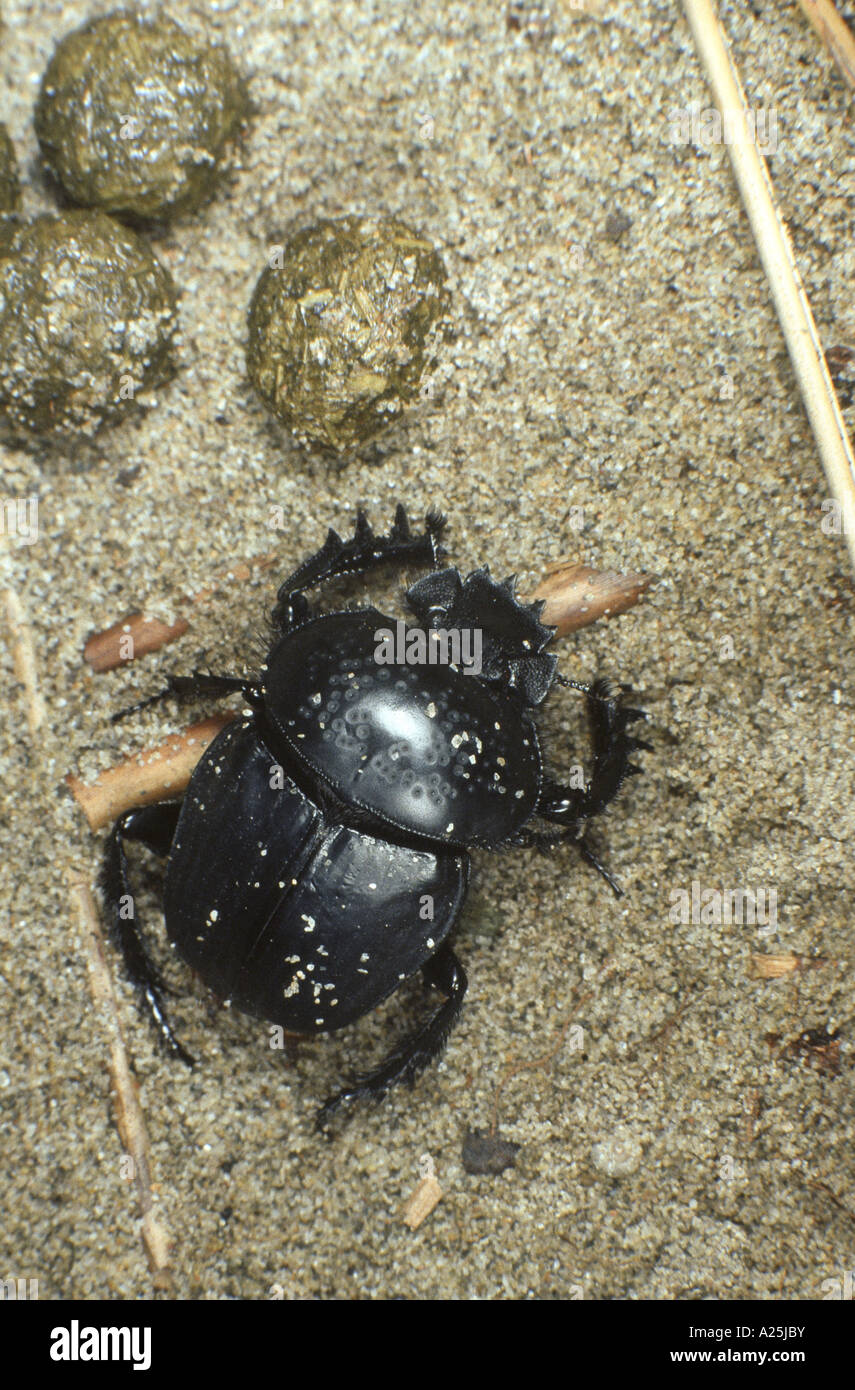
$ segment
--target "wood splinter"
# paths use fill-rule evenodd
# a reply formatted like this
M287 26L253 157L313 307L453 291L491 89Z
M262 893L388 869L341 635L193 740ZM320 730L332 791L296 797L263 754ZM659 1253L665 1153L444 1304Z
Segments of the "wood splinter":
M122 664L155 651L185 634L191 625L182 617L172 624L166 624L156 618L146 617L141 611L134 611L102 631L94 634L87 641L83 651L84 658L92 670L99 673L111 670Z
M128 1057L110 972L106 962L103 938L95 900L85 874L70 869L67 879L70 894L75 899L87 962L91 995L108 1037L110 1071L118 1132L124 1148L123 1160L127 1165L127 1175L135 1184L140 1205L140 1230L156 1289L167 1290L171 1287L170 1260L172 1241L155 1196L156 1190L152 1175L150 1146L144 1115Z
M235 717L234 712L223 712L190 726L180 734L172 736L159 746L144 751L103 772L90 785L70 774L64 779L94 832L110 824L127 810L171 797L180 797L188 783L194 767L205 750L225 725Z
M419 1183L405 1204L402 1213L403 1222L414 1232L431 1213L444 1195L435 1174L427 1174Z
M756 979L775 979L782 978L790 974L819 968L828 963L827 958L819 956L807 957L790 952L772 954L752 953L750 960L750 972Z
M173 623L165 623L156 617L147 616L142 610L134 610L105 629L90 635L84 647L84 659L93 671L100 672L112 670L157 650L184 635L191 627L186 615L179 615ZM278 558L274 551L253 557L249 562L238 562L209 585L183 601L189 611L201 607L219 591L223 584L234 581L247 582L255 571L263 571L271 567Z
M843 17L829 0L796 0L801 9L828 50L843 76L851 88L855 89L855 37Z
M544 578L535 589L529 599L544 599L546 604L541 620L546 625L556 627L556 637L563 637L602 618L614 617L633 607L653 583L654 576L637 573L620 574L614 571L601 571L567 558L549 564Z

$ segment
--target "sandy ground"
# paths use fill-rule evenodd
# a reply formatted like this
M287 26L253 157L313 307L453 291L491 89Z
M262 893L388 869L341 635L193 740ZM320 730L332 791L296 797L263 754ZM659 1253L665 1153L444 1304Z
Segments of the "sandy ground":
M137 1187L126 1179L111 1103L106 1017L91 1003L82 930L66 884L69 871L93 878L101 850L63 786L68 771L90 775L185 724L188 714L165 705L114 728L109 712L202 662L233 673L252 666L277 572L222 586L180 642L122 672L93 676L80 655L87 635L141 604L164 618L230 565L278 546L283 574L361 503L384 526L399 498L416 514L437 502L449 513L452 557L534 581L558 555L659 574L656 590L630 613L561 643L562 669L580 679L602 671L631 683L651 716L645 769L593 833L627 895L619 904L572 851L475 856L474 889L457 937L471 991L445 1059L409 1091L355 1112L330 1141L314 1134L313 1110L353 1065L376 1057L423 1004L414 987L350 1030L285 1053L271 1051L265 1026L211 1006L179 960L167 960L176 1026L201 1063L192 1074L160 1054L110 951L108 957L150 1140L157 1214L173 1235L173 1298L359 1297L452 1298L817 1298L835 1290L855 1263L852 1053L853 584L842 542L821 528L827 490L724 148L674 142L671 111L710 103L679 6L609 0L596 18L555 0L550 9L489 3L175 3L173 16L225 40L250 77L257 113L238 167L216 200L154 241L182 290L180 372L143 419L102 433L92 448L5 451L3 497L39 497L39 541L12 547L12 580L32 627L47 721L37 741L4 644L3 1018L0 1099L7 1178L0 1222L0 1277L38 1278L42 1298L149 1296ZM301 450L264 412L244 376L245 307L269 249L295 214L398 214L442 247L454 296L454 328L430 399L346 467ZM777 117L773 173L826 345L855 342L851 98L794 5L724 6L752 104ZM56 38L94 12L90 3L5 4L3 113L21 158L28 213L54 205L39 176L31 118L38 81ZM674 894L698 888L776 891L778 917L770 925L672 920ZM466 1130L494 1122L522 1148L501 1176L467 1174L460 1155ZM542 721L555 767L585 758L578 699L567 690L553 696ZM805 1029L840 1028L838 1074L780 1052ZM416 1233L400 1218L428 1154L445 1197ZM776 982L751 978L752 953L792 952L825 960ZM161 958L168 958L152 872L144 901ZM271 529L272 506L284 507L285 530Z

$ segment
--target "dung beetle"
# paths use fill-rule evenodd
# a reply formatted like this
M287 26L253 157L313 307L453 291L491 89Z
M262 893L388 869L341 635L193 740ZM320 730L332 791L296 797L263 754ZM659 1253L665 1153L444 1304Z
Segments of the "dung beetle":
M400 504L388 536L376 536L360 510L353 539L344 542L332 529L324 545L281 584L272 616L274 641L256 680L202 673L171 678L167 688L116 717L165 699L242 693L247 709L221 731L199 761L182 802L162 802L128 811L116 822L107 843L100 881L126 970L171 1053L192 1064L170 1025L163 1003L166 990L134 916L124 842L134 839L167 859L163 901L166 932L179 953L211 990L241 1010L301 1035L336 1030L365 1015L417 971L445 997L438 1010L374 1068L356 1076L318 1111L321 1126L339 1105L407 1082L439 1055L460 1012L467 984L465 971L447 941L465 900L471 849L571 841L620 893L585 838L585 824L611 801L630 772L633 749L650 747L627 727L644 712L626 706L604 679L587 686L558 675L556 657L545 650L555 631L539 622L544 604L518 601L513 577L495 582L486 566L464 577L455 567L439 568L444 517L431 510L422 533L413 534ZM566 785L546 774L533 714L557 680L586 694L593 746L592 774L583 786ZM326 582L386 563L432 567L405 594L418 626L384 616L371 606L312 615L305 593Z

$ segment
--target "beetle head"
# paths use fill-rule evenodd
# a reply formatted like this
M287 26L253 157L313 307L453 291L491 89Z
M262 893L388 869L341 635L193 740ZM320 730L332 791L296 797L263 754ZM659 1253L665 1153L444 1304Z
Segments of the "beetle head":
M501 682L517 692L525 704L533 706L542 702L551 686L558 658L543 652L556 630L539 623L545 602L521 603L515 596L516 577L512 575L502 581L493 580L485 566L470 573L465 581L455 567L435 571L419 580L407 590L407 602L427 629L473 629L481 632L481 678L491 682Z

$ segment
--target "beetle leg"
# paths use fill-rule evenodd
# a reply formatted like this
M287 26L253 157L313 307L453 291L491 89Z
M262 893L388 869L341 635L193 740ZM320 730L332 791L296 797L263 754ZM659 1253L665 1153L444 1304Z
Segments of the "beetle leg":
M587 696L594 755L592 774L585 787L574 787L550 781L545 782L536 810L544 818L559 824L571 825L598 814L614 799L626 778L639 773L640 769L629 761L634 750L652 748L646 740L632 736L628 731L629 724L646 716L644 711L623 705L606 680L598 679L588 688L579 686Z
M405 1082L412 1085L418 1073L430 1064L444 1049L450 1032L459 1016L467 986L467 977L462 965L448 945L443 945L423 968L425 983L433 986L446 995L445 1003L423 1027L405 1039L373 1070L354 1076L349 1084L324 1104L318 1112L316 1122L318 1129L324 1128L332 1113L345 1103L368 1097L380 1100L392 1086Z
M591 778L585 793L583 816L598 815L617 794L626 777L638 774L641 770L629 761L631 754L638 749L651 750L651 745L646 740L632 736L628 731L628 724L647 717L643 710L622 705L620 696L614 696L607 680L599 679L593 684L588 697L588 705L594 751L594 765Z
M249 704L259 703L261 698L256 686L252 682L236 677L216 675L195 670L191 676L169 675L167 686L160 691L112 715L110 722L114 724L131 715L169 698L186 701L205 696L224 696L240 690Z
M585 860L600 873L619 898L624 892L597 856L585 837L584 828L588 818L598 814L613 800L627 777L639 773L640 769L628 760L635 749L650 749L649 743L628 733L628 725L645 716L643 711L623 705L606 680L600 679L588 687L576 682L562 679L562 683L583 691L587 697L594 752L594 762L591 778L584 787L571 786L547 779L543 784L535 811L537 815L563 829L555 831L535 831L525 827L511 842L545 849L567 840L574 842Z
M345 541L331 528L324 546L294 571L280 587L272 616L273 626L284 632L302 621L308 610L305 592L327 581L341 576L363 572L375 566L389 562L401 565L435 566L444 553L439 542L446 518L433 509L427 513L424 533L413 536L404 506L397 504L395 519L388 536L376 537L363 510L358 511L354 538Z
M584 860L600 874L612 889L617 899L625 895L623 890L605 866L601 862L584 837L577 840L578 847Z
M134 898L131 894L124 840L138 840L160 855L168 854L174 834L180 809L179 803L162 803L129 811L116 822L107 842L98 882L111 914L111 934L121 953L127 976L139 992L145 1009L168 1049L188 1065L193 1065L193 1059L176 1038L164 1008L163 999L167 986L151 957L136 920Z
M531 847L544 851L564 843L571 842L578 848L584 860L595 869L605 880L619 899L625 893L607 868L603 865L582 833L582 825L552 831L538 831L525 827L505 843L512 846ZM537 814L545 815L542 810Z

